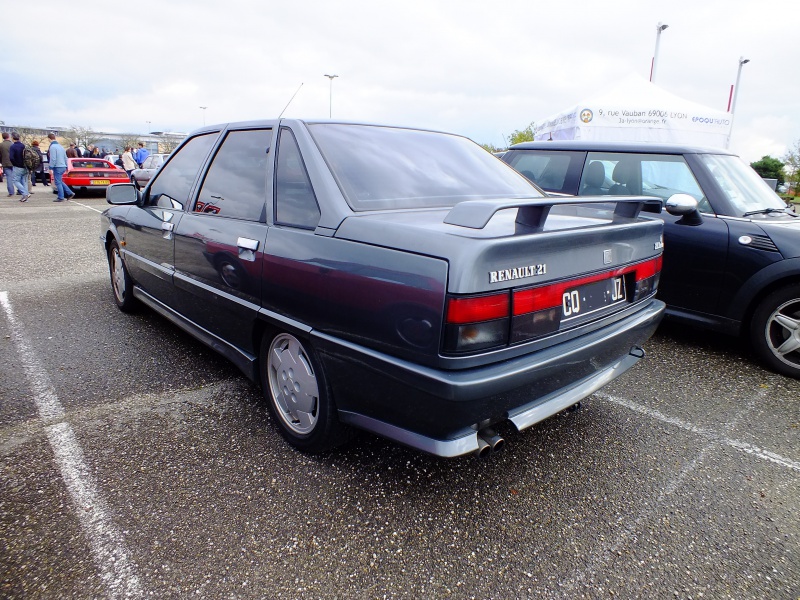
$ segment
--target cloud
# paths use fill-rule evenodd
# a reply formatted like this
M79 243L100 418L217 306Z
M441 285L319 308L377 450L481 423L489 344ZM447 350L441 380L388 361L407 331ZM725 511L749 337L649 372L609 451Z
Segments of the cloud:
M631 0L540 2L509 0L499 4L472 0L441 0L435 3L416 0L263 3L252 0L169 0L140 11L98 10L96 5L39 0L14 7L16 22L33 23L43 15L59 26L35 45L24 28L8 29L5 45L26 50L0 56L0 78L9 84L0 109L0 118L9 124L38 126L78 124L111 131L191 130L206 123L277 117L297 91L285 115L318 119L332 113L335 118L416 125L461 133L478 141L502 145L504 136L597 93L633 72L648 77L659 21L670 24L660 43L658 83L670 93L724 111L742 54L752 60L743 69L732 145L748 160L760 159L762 148L777 156L800 137L800 124L794 116L800 81L787 75L786 66L796 54L792 21L779 15L793 14L794 3L783 0L762 11L745 0L700 3L678 0L662 5ZM332 85L324 73L338 74Z

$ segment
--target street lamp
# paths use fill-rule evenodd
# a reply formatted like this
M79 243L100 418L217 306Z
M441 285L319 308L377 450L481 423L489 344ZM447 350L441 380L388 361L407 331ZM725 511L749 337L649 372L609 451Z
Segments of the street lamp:
M743 65L751 61L740 56L736 81L734 88L734 91L732 103L730 110L731 113L734 114L738 95L740 79Z
M729 132L727 140L726 148L730 147L730 142L735 114L737 100L742 69L743 65L751 61L740 56L738 63L738 68L736 82L733 88L733 95L732 102L729 109L731 114Z
M332 85L333 79L338 77L338 75L334 74L333 75L327 74L323 75L328 78L329 78L330 82L329 101L329 118L332 118Z
M146 133L150 133L151 125L151 121L147 120L149 121L146 121L148 132Z
M657 64L659 51L660 39L661 33L669 26L666 24L662 24L660 21L657 26L657 35L655 48L654 55L652 60L651 69L650 82L654 83L656 78Z
M201 106L199 107L202 111L203 109L203 126L205 126L205 110L209 107L205 106Z

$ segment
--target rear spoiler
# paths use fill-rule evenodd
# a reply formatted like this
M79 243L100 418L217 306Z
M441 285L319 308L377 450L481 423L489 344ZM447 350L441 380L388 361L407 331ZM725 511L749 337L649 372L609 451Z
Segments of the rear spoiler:
M550 197L521 199L469 200L458 203L452 208L444 219L444 223L475 229L483 229L497 211L518 208L516 223L535 231L541 231L550 211L553 206L615 204L614 218L635 218L643 211L657 214L662 212L662 202L659 198L632 196L606 196L572 197Z

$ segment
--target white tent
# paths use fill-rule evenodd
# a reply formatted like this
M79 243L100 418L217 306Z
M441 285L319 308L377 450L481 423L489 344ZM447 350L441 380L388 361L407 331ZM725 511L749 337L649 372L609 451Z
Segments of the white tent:
M583 101L549 118L534 127L535 140L558 140L571 139L617 141L647 141L689 144L724 148L728 146L732 117L730 113L712 109L676 96L638 76L632 75L608 92Z

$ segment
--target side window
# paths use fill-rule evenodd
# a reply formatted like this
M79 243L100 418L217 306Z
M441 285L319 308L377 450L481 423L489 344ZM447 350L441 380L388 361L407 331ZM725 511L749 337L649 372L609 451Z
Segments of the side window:
M697 199L701 212L712 212L709 204L683 156L677 155L602 153L588 153L580 195L589 195L593 193L591 187L593 180L589 169L596 169L593 164L602 164L604 171L603 193L614 195L640 195L657 197L664 200L677 193L689 194Z
M187 142L172 158L168 166L161 170L150 186L147 201L148 205L154 205L166 207L170 206L174 207L176 203L181 206L185 206L188 200L192 185L207 155L215 142L217 133L198 136Z
M275 181L275 222L305 228L314 229L318 223L321 213L295 138L291 131L285 128L280 131Z
M521 150L513 151L508 163L528 179L546 191L572 194L576 193L577 182L580 176L580 172L583 156L581 152L539 150L531 151Z
M210 214L254 221L264 221L266 209L266 178L272 130L268 129L233 131L229 132L215 156L205 178L193 212Z

